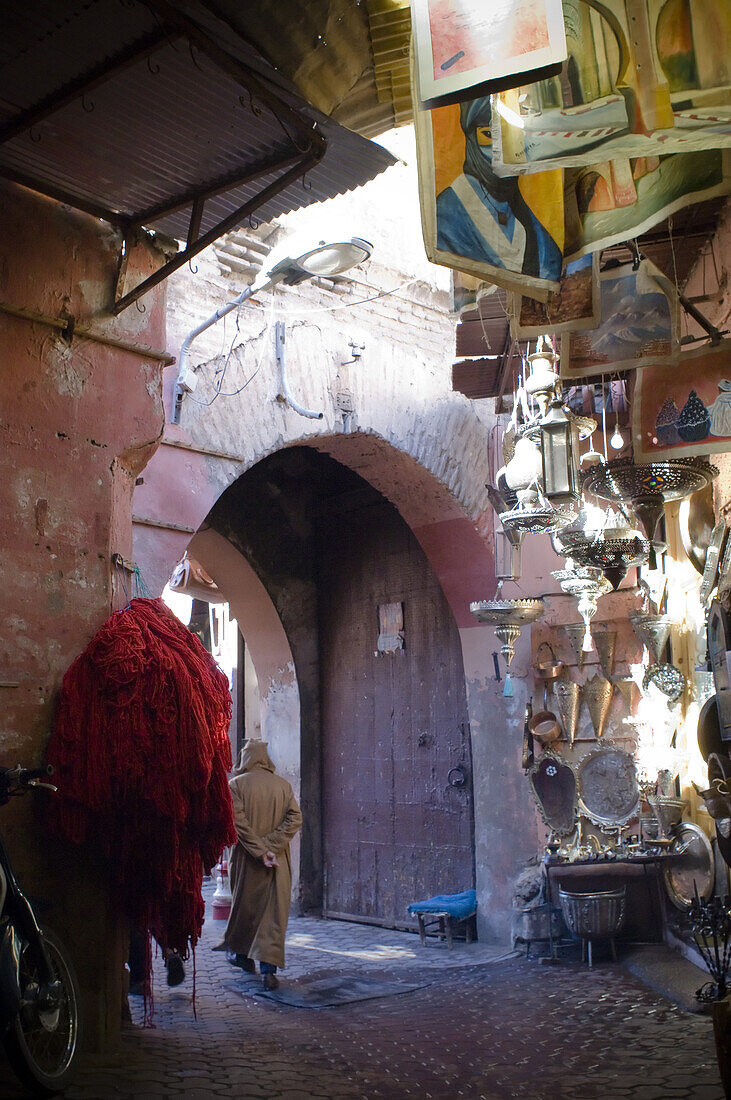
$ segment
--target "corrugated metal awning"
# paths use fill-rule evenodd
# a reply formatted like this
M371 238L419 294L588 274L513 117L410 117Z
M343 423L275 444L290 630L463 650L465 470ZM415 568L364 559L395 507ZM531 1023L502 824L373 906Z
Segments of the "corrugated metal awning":
M235 31L198 2L170 3L166 0L39 0L31 5L7 0L0 44L0 175L107 219L129 233L144 225L188 242L168 270L173 270L254 213L260 221L341 194L364 183L396 161L385 149L336 123L305 102ZM128 294L116 302L115 313L135 299Z

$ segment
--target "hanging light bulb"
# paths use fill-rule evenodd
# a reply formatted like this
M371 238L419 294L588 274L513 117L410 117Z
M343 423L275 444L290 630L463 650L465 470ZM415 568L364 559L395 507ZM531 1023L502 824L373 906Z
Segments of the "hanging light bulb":
M617 413L614 432L610 439L610 446L616 450L621 450L624 446L624 439L619 429L618 420L618 415Z

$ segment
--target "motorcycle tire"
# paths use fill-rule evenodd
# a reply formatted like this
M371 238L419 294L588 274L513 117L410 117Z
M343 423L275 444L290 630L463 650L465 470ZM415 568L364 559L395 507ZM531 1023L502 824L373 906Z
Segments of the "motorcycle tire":
M59 1004L49 1009L35 1003L31 994L29 1004L21 1008L7 1031L3 1040L8 1061L21 1081L37 1096L53 1096L68 1086L73 1075L80 1049L80 1028L78 984L73 969L59 940L50 930L44 929L42 933L56 979L61 985ZM27 990L37 983L37 966L30 945L26 944L21 954L20 969L21 992L25 999Z

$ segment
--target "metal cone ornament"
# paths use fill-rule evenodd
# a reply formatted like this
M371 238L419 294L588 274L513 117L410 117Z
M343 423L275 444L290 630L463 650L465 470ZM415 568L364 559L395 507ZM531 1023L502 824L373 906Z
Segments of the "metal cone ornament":
M583 666L586 654L582 648L582 644L585 633L585 628L583 624L572 624L566 625L562 628L567 636L575 662L580 670Z
M619 689L624 699L628 709L631 709L634 692L637 686L635 682L631 676L622 676L613 681L614 685Z
M582 696L587 706L595 736L599 739L603 734L611 705L613 692L613 684L602 677L596 676L584 684L582 688Z
M557 706L566 737L570 745L573 745L578 725L580 706L580 689L578 684L565 679L558 679L554 686Z
M607 680L611 682L617 635L616 631L594 630L593 635L594 642L597 652L601 668Z
M629 617L636 635L645 647L646 646L653 659L651 663L660 664L663 652L667 643L672 625L676 621L669 616L630 612Z

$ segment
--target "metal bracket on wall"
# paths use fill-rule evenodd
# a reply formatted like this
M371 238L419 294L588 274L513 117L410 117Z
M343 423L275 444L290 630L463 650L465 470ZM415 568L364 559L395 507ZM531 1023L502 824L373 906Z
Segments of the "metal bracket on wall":
M111 561L114 566L130 573L134 573L137 569L137 564L125 558L124 558L122 554L116 552L111 555Z
M285 323L278 320L275 324L274 338L275 342L275 353L279 369L280 389L276 399L281 403L287 405L300 415L313 419L323 419L324 412L317 412L307 409L298 403L291 395L288 388L286 373L286 358L285 353L286 331Z

